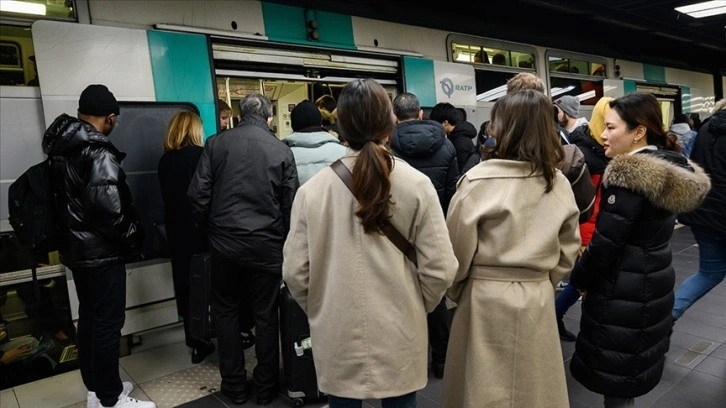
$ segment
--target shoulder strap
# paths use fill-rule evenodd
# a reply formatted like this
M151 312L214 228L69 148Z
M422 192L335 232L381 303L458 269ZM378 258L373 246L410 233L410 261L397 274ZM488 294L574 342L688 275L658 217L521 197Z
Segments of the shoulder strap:
M392 243L412 262L417 266L417 257L415 248L388 220L383 227L383 232ZM339 159L331 164L331 167L344 183L349 190L353 193L353 185L352 174L348 168Z

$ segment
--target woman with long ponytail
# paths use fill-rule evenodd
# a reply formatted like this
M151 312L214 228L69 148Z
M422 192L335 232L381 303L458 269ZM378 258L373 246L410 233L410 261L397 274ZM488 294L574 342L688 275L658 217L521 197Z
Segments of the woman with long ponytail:
M415 393L427 385L427 313L435 308L452 282L457 266L437 193L429 178L403 161L393 157L386 145L395 125L391 101L385 89L371 78L348 83L339 96L337 108L339 130L351 149L340 161L352 175L351 190L332 168L322 169L299 189L293 204L290 232L284 246L283 278L293 296L307 314L310 325L313 353L320 390L328 395L330 408L360 406L363 399L383 399L383 407L415 407ZM389 226L397 230L415 249L417 266L383 233Z

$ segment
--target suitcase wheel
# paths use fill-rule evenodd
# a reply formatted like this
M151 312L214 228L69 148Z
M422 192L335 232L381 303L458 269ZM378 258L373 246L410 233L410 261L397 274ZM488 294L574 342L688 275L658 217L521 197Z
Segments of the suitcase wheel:
M292 401L292 403L293 407L298 408L303 407L304 405L304 400L301 398L294 398Z

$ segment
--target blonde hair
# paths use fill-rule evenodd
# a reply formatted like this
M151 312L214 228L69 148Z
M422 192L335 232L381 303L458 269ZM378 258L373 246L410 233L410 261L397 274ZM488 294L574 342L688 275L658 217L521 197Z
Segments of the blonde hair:
M170 121L168 125L163 147L164 151L167 152L179 150L189 144L198 146L202 146L203 130L201 119L196 113L189 111L182 111L175 114Z
M713 107L711 111L711 113L714 113L721 110L726 110L726 98L725 98L716 102Z

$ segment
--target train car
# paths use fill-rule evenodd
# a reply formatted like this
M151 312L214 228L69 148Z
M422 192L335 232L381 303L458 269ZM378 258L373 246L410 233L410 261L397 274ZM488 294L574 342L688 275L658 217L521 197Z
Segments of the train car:
M76 114L78 95L89 83L105 83L121 103L121 119L110 140L128 155L123 165L147 233L144 261L128 265L127 316L123 334L134 340L141 334L177 323L170 264L152 231L163 215L156 171L167 121L177 110L193 110L202 116L206 138L219 132L218 100L224 100L238 114L238 101L249 92L262 92L274 102L273 132L282 139L292 132L289 113L298 101L330 95L336 98L345 84L355 78L374 78L384 86L392 98L403 91L416 93L426 111L442 101L464 108L475 127L487 120L494 102L504 94L506 81L519 72L532 72L547 85L549 96L573 95L581 99L581 114L587 118L599 96L617 96L636 91L652 92L661 100L667 123L676 112L699 113L705 118L716 98L715 74L624 59L539 45L536 37L525 43L407 24L340 13L269 1L122 1L80 0L72 1L6 1L34 7L11 10L3 8L0 20L0 229L4 242L14 241L8 220L7 191L10 184L31 164L43 160L40 140L45 129L60 113ZM30 271L23 263L3 263L0 288L10 300L0 308L16 335L29 333L28 315L15 287L30 280ZM39 270L40 282L62 281L72 319L77 319L77 302L72 277L52 254ZM4 256L16 256L17 248L11 244L3 245Z

